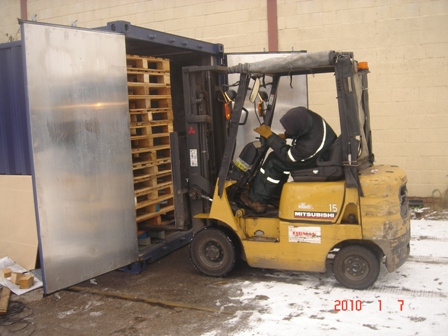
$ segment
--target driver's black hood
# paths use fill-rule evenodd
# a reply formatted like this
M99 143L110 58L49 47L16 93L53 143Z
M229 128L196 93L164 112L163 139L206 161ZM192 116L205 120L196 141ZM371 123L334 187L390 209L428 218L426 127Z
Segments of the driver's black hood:
M281 117L280 122L284 128L286 137L291 138L297 138L302 136L308 133L312 128L313 123L311 114L313 112L304 107L300 106L289 110Z

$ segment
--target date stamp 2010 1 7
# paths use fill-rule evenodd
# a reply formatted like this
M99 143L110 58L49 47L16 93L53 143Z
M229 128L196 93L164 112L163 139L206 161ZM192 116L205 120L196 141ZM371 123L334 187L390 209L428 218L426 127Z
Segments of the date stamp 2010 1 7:
M361 300L335 300L334 305L334 310L337 311L362 311L363 307L363 301ZM404 300L397 300L397 309L403 312ZM382 311L383 309L383 304L382 300L377 299L378 305L378 311Z

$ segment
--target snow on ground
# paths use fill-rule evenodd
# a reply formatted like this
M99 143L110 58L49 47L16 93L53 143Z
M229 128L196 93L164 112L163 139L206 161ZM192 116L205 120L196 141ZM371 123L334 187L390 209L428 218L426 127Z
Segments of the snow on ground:
M224 307L238 312L226 323L226 327L236 331L231 334L240 336L253 335L349 335L350 333L361 332L366 335L448 335L448 221L411 220L411 256L405 264L394 273L388 273L383 265L378 279L374 286L364 291L351 290L340 286L330 274L315 274L300 272L271 272L272 281L247 281L228 284L230 293L238 293L233 297L235 304Z

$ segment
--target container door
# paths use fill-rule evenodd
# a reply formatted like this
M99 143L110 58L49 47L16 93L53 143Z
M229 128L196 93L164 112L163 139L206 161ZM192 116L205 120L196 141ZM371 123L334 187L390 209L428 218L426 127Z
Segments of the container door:
M134 262L138 257L138 248L135 216L128 107L125 47L125 37L118 34L25 22L22 26L22 36L26 75L28 126L31 138L33 182L41 266L45 293L50 293Z

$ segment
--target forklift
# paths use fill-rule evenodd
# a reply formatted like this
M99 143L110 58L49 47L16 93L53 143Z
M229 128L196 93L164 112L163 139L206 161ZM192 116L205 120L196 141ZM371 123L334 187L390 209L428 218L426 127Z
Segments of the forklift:
M346 288L365 289L373 285L379 276L381 264L384 263L389 272L393 272L406 261L410 253L410 215L406 184L406 173L396 165L381 165L374 163L368 92L368 63L356 61L352 52L323 51L310 53L304 52L231 66L184 67L183 72L185 115L185 134L172 133L171 146L177 150L173 158L173 171L179 171L174 182L176 198L176 218L192 226L194 235L190 244L190 258L195 268L204 276L223 277L229 274L238 258L242 258L250 267L325 273L330 266L337 281ZM270 126L286 111L276 111L280 79L291 81L296 76L318 76L322 74L334 74L340 125L340 133L335 141L316 161L315 166L291 172L289 180L282 188L278 206L269 205L265 213L258 213L246 207L240 200L240 195L250 187L270 149L265 140L252 130L244 129L249 117L258 119L258 123ZM253 132L253 140L244 146L240 153L235 153L238 132ZM229 74L238 74L239 80L233 84L226 83ZM247 95L252 106L245 104Z

